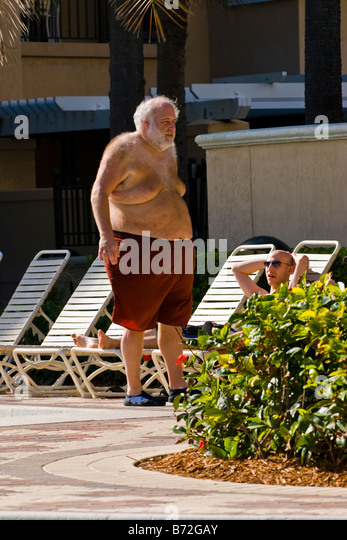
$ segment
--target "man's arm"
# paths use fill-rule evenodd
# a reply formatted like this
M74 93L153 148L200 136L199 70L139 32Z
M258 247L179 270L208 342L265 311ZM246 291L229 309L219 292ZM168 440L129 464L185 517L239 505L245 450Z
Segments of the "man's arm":
M113 264L117 263L119 256L119 248L118 244L114 238L110 217L109 197L118 184L123 181L122 160L122 152L120 152L120 143L115 139L107 147L102 158L92 190L91 197L91 201L94 217L100 234L99 249L99 259Z
M259 257L253 260L245 262L233 263L232 266L232 270L241 288L245 294L249 299L253 294L258 293L262 295L264 294L268 294L268 291L258 286L249 275L260 270L264 268L264 262L267 256L265 254L264 257Z

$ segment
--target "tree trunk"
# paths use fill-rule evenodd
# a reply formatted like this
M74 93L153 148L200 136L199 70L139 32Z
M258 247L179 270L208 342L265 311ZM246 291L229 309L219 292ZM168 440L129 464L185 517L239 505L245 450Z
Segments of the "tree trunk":
M157 93L175 99L180 110L179 120L177 124L176 139L176 143L178 159L178 172L180 177L187 187L187 198L189 198L187 180L187 161L186 122L185 99L185 56L188 20L187 15L183 13L181 14L185 16L184 23L180 22L181 26L173 23L169 17L163 15L162 22L163 27L166 38L165 42L158 43L157 50Z
M134 130L133 115L137 106L144 98L144 68L143 45L142 32L138 38L132 33L125 30L116 19L114 8L110 7L110 65L109 69L110 75L110 134L111 138L123 132Z
M318 116L323 115L327 117L329 123L338 123L343 122L342 93L341 54L341 15L340 0L305 0L305 120L306 124L313 124Z

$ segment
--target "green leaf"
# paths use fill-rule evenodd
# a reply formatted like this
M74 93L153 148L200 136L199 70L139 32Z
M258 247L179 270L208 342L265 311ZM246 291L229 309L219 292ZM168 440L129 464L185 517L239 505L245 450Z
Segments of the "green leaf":
M174 425L176 426L173 426L172 431L177 434L186 434L186 429L182 426L178 425Z
M209 447L212 452L215 456L223 459L227 459L228 458L228 454L222 448L212 445L209 446Z
M286 350L286 355L290 356L294 356L297 353L302 353L302 349L299 347L294 347L292 348L287 351Z
M309 333L308 329L304 326L300 325L295 325L291 333L291 336L294 338L301 339L305 339L307 336L308 338Z
M278 428L278 433L287 441L289 441L291 439L291 435L287 428L284 426L280 426L279 430Z
M224 442L224 448L231 458L236 456L237 454L238 445L239 441L239 437L237 436L235 437L227 437Z
M220 409L213 407L207 407L204 412L207 417L213 418L217 421L222 420L227 418L228 416L225 412L220 410Z
M299 426L299 422L296 421L292 423L289 430L289 434L292 436L294 435L297 430Z
M258 375L257 370L255 369L252 357L247 357L249 358L246 358L244 363L247 370L254 375Z
M260 432L260 433L258 437L258 440L261 441L270 433L271 433L271 429L269 428L267 428Z
M320 332L322 327L320 322L316 319L311 319L308 324L309 328L312 333L318 333Z
M252 420L253 420L247 427L250 429L257 429L261 427L267 425L261 419L253 418ZM250 420L251 420L251 419L247 419Z
M305 298L306 295L304 290L302 288L298 287L294 287L291 291L296 297L296 299Z
M226 340L228 337L230 330L230 324L226 324L221 330L220 334L222 338L222 339Z
M346 449L347 445L347 441L346 437L342 436L340 437L338 437L336 441L337 446L342 449Z
M302 320L314 318L316 317L316 313L314 311L310 310L305 310L297 315L297 318L300 320Z

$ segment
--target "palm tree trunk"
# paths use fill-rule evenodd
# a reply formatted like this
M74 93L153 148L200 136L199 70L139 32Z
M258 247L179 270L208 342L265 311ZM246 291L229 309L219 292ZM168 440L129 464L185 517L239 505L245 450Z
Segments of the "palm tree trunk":
M110 77L110 132L111 138L123 132L134 130L133 115L137 106L144 98L144 68L143 45L142 32L139 37L124 29L116 19L113 5L110 9L110 65L109 69Z
M158 44L157 49L157 93L171 98L176 100L180 111L179 119L177 124L176 143L178 158L178 172L181 179L186 185L188 191L187 178L187 162L186 139L186 123L185 100L185 81L186 45L188 18L186 13L180 8L184 21L179 25L175 24L166 16L162 16L162 24L166 39L166 41ZM189 195L187 192L187 199Z
M313 124L317 116L322 115L326 116L330 124L343 122L342 92L341 57L341 13L340 0L305 0L305 120L306 124Z

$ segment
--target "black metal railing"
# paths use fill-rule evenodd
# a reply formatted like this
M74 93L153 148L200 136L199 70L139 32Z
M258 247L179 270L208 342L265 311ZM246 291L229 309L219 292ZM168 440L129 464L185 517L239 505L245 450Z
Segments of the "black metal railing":
M104 42L109 42L109 9L107 0L36 0L36 17L25 21L29 29L29 35L22 38L31 41L36 41L40 42L44 41L55 42L63 41Z
M87 175L75 177L63 175L55 170L54 179L54 201L55 223L56 246L58 249L65 248L76 248L84 246L96 246L99 240L99 236L92 212L90 200L91 188L95 177Z
M108 0L36 0L36 16L32 19L25 18L25 22L29 30L28 35L23 35L23 40L38 42L89 42L108 43L110 38L109 17L110 12ZM143 26L143 42L157 43L157 34L155 28L150 29L150 13L148 12L144 15Z

